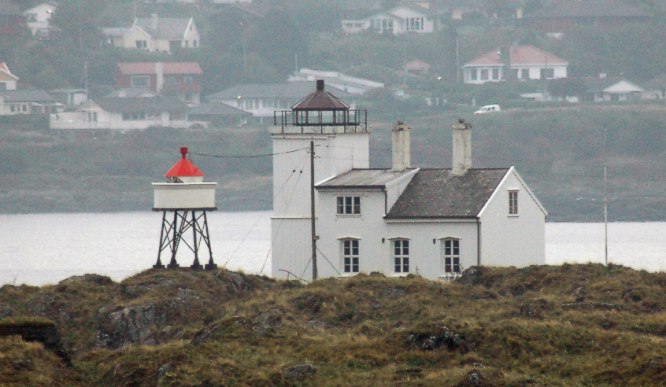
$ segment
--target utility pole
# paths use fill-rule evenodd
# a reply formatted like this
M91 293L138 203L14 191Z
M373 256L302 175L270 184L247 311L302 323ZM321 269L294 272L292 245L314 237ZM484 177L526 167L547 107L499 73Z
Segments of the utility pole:
M604 175L603 189L604 191L604 252L605 266L608 266L608 206L607 183L607 129L604 124L603 151Z
M311 182L310 180L311 218L311 226L312 248L312 280L314 281L318 279L317 259L316 245L317 237L316 233L315 212L315 180L314 163L315 157L314 140L310 140L310 174Z

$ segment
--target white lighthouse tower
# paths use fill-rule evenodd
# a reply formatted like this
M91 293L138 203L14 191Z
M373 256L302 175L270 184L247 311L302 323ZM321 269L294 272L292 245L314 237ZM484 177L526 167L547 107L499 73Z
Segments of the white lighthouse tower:
M188 147L180 147L181 158L165 175L167 182L163 183L152 183L154 194L154 202L153 211L162 211L162 224L157 261L153 268L164 268L161 259L161 254L165 249L170 251L170 261L167 268L178 268L179 265L176 260L176 253L182 241L194 254L194 261L190 268L199 269L205 268L199 263L199 254L202 244L208 249L209 260L205 267L206 271L217 268L213 260L207 218L207 211L216 211L215 196L216 182L204 182L204 174L187 157ZM186 237L191 234L191 239Z
M316 200L312 182L318 182L354 168L369 168L369 133L367 123L367 112L363 110L353 110L344 102L325 90L324 80L316 80L316 91L306 96L289 110L274 112L274 123L276 127L272 131L273 153L273 212L271 223L272 245L272 274L274 278L292 278L317 277L315 240L316 216L313 209L312 201Z

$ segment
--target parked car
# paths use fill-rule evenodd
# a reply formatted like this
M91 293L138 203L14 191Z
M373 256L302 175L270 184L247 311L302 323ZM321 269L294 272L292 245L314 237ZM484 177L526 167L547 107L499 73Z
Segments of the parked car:
M500 105L494 104L490 105L485 105L481 107L481 108L474 112L474 114L483 114L497 112L501 111Z

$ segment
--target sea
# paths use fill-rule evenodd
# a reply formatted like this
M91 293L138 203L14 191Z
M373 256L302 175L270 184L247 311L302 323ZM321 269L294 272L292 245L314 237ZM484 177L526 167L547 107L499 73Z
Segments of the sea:
M161 214L153 212L115 213L0 214L0 286L8 284L41 286L55 284L69 277L93 273L108 276L116 282L150 268L156 263L161 226ZM250 274L271 275L270 252L270 211L251 212L210 212L208 218L214 262L220 267ZM666 222L613 222L608 224L608 262L652 272L666 272ZM604 223L546 223L546 264L553 265L568 263L603 263L605 259ZM192 252L182 247L176 259L181 266L192 265ZM201 264L207 263L209 258L205 249L200 255ZM162 263L169 263L169 253L163 252Z

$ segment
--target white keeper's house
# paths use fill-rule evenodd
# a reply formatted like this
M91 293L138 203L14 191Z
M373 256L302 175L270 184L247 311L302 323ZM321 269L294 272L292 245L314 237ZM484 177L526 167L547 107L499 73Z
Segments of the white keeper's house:
M392 167L384 169L369 168L369 133L366 111L351 110L344 102L324 90L324 81L318 81L316 90L287 111L275 112L276 127L272 133L274 154L273 170L272 273L275 278L313 278L313 262L316 262L318 278L351 276L360 273L380 272L388 276L401 276L413 273L431 279L451 279L470 266L525 266L545 263L545 220L547 212L514 167L498 168L472 168L471 125L461 120L452 126L453 146L452 168L422 169L410 165L410 128L399 121L392 129ZM316 231L316 247L313 254L312 225ZM310 204L311 194L315 198L314 215ZM314 149L315 159L310 160L310 149ZM315 182L312 192L311 181Z

